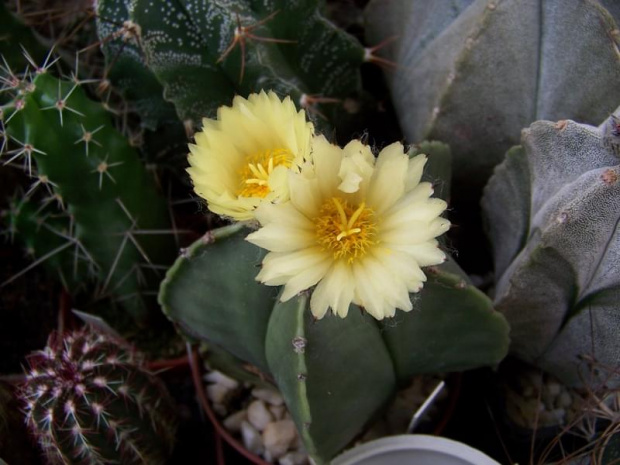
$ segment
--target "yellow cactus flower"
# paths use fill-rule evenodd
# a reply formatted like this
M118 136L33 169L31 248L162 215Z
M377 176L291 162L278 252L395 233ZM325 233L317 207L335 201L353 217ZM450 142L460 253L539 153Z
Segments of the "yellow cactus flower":
M420 181L427 156L421 154L409 160L401 143L395 143L384 148L375 159L369 147L354 139L343 149L329 143L323 136L314 137L311 157L298 173L289 173L290 201L275 205L266 203L259 205L255 216L263 227L248 236L247 240L270 251L266 256L256 279L268 285L285 285L281 300L286 301L300 292L316 285L310 300L311 311L316 318L322 318L330 307L335 314L345 318L351 303L359 305L378 320L394 316L397 308L407 311L412 309L409 293L419 291L427 279L421 267L442 263L446 259L435 238L448 230L451 223L440 216L447 206L443 200L431 197L433 191L431 183Z
M273 92L252 94L246 99L239 96L234 98L232 107L219 107L217 120L203 119L203 130L195 134L195 144L189 144L190 152L188 159L191 166L188 170L197 194L206 200L212 212L240 221L254 219L254 210L264 200L271 202L282 202L288 199L287 169L297 170L309 154L310 144L314 129L312 124L308 122L304 110L298 111L289 97L282 100Z

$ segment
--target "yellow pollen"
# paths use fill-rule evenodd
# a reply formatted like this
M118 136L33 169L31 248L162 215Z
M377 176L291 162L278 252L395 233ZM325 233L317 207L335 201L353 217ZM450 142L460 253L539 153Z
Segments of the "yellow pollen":
M319 216L316 220L316 226L317 242L326 250L330 250L333 254L334 259L345 259L350 263L366 254L369 247L375 243L376 228L373 210L367 207L363 201L356 209L345 200L333 197L321 207Z
M244 165L240 171L240 186L238 192L238 197L252 197L265 198L271 191L269 184L269 177L275 168L279 166L289 167L292 163L294 157L291 150L280 148L255 153L247 157Z

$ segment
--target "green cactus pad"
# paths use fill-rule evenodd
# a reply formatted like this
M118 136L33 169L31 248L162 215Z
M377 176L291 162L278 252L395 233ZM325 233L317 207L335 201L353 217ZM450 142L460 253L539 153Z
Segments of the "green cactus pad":
M359 308L351 308L346 320L331 315L315 322L309 310L309 298L304 293L298 297L275 306L269 324L266 347L269 366L292 414L309 453L317 463L325 463L340 451L359 433L361 428L388 402L395 391L395 380L393 364L373 318L360 313Z
M299 2L280 0L273 2L234 0L225 4L211 0L203 2L185 1L172 3L162 0L139 0L131 2L128 18L138 27L139 35L137 39L145 57L135 60L146 63L163 86L165 98L174 103L181 120L191 119L197 124L204 116L214 116L218 106L229 104L236 93L245 96L252 92L271 89L282 95L290 95L297 101L305 94L336 98L342 98L362 88L359 67L364 60L364 49L355 39L334 26L321 15L318 0L306 0ZM98 3L100 11L109 11L124 17L126 3L119 0L103 0ZM242 33L244 52L239 41L229 50L236 32Z
M184 251L166 275L160 289L159 300L164 312L182 332L190 337L214 343L229 350L233 355L253 364L264 371L268 371L265 355L265 338L268 322L277 294L277 289L259 284L254 279L265 252L244 240L248 232L241 224L237 224L212 231Z
M34 89L26 93L4 108L6 132L17 147L15 157L21 155L26 165L40 177L44 175L53 187L56 199L73 219L75 225L73 239L78 242L98 271L100 285L99 294L116 296L139 322L147 319L148 307L141 292L161 280L157 267L168 264L175 249L166 205L135 151L126 140L112 125L108 114L101 104L89 100L79 83L60 80L44 73L36 76L32 84Z
M485 191L483 206L496 254L496 277L495 304L506 316L512 328L512 351L521 358L547 369L568 384L575 385L594 380L584 360L591 359L605 366L614 367L620 363L620 347L616 332L619 323L620 271L618 264L620 245L619 223L620 201L620 157L615 149L618 136L617 117L611 117L597 128L568 121L553 122L538 121L522 132L523 149L514 149L504 163L498 166ZM606 382L618 385L620 377L616 376ZM514 187L528 181L529 187Z
M455 160L454 175L460 195L478 193L491 173L493 166L501 161L507 149L518 143L521 129L536 120L570 118L596 125L612 111L620 100L620 72L618 22L617 7L607 10L596 1L543 0L538 1L500 0L445 0L430 2L423 0L375 0L367 7L367 37L370 43L377 43L396 34L400 37L384 50L384 56L400 65L395 71L386 74L405 135L412 143L429 137L450 143Z
M400 382L407 382L414 374L462 371L484 365L496 365L504 358L508 350L508 325L504 317L493 309L491 300L467 281L466 276L453 261L448 264L427 269L428 280L419 294L412 294L413 310L407 313L399 312L392 320L381 324L383 337L394 362L397 377Z
M160 291L160 302L166 314L186 335L213 343L270 374L283 394L309 452L320 462L328 460L345 446L396 391L397 380L404 383L414 374L468 369L478 366L499 363L508 348L507 326L503 316L493 311L490 300L472 286L457 265L450 260L439 269L429 269L429 281L421 293L412 295L416 309L410 313L398 312L396 318L380 324L354 306L345 320L330 314L315 322L308 308L308 293L303 293L285 303L275 302L277 288L259 284L254 280L265 252L243 240L248 231L238 224L213 231L185 251L169 271Z

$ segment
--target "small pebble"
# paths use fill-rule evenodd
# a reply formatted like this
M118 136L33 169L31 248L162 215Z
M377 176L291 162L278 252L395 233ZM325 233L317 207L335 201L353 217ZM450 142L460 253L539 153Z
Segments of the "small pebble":
M572 397L568 391L565 391L560 394L556 400L556 406L559 408L567 408L572 405L573 401Z
M278 458L283 456L287 451L290 445L295 441L297 434L295 424L290 420L281 420L267 425L262 436L265 449L269 452L272 458Z
M270 405L268 408L269 410L272 414L275 419L276 420L282 420L286 412L286 409L284 405L276 406L278 405Z
M304 465L308 463L307 461L308 457L306 453L300 452L289 452L282 456L279 460L279 465Z
M247 413L244 409L234 413L226 418L223 422L224 427L229 431L234 433L238 433L241 429L241 425L243 421L247 420Z
M260 431L264 430L268 424L274 420L274 418L265 405L263 401L257 400L252 402L249 406L247 410L247 414L248 420L252 425Z
M274 390L262 388L254 388L251 393L255 398L262 400L272 405L279 406L284 404L282 396Z
M260 433L255 429L252 425L245 421L241 422L241 434L243 443L246 448L251 452L255 454L263 454L264 448Z
M229 389L235 389L239 386L239 382L231 378L219 371L215 370L208 373L204 376L204 380L214 384L218 384L224 386Z
M206 386L206 392L208 397L213 403L218 404L223 404L225 403L230 392L228 388L220 384L212 384Z

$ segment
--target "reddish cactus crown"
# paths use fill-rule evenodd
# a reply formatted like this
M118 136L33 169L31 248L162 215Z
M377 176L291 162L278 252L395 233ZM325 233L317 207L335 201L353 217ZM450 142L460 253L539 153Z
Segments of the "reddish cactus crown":
M29 356L30 369L22 396L26 404L27 423L36 436L49 462L66 464L143 463L154 464L163 463L172 448L176 426L174 411L170 397L159 379L140 367L136 354L119 346L108 337L86 331L78 331L56 341L53 336L44 350Z

